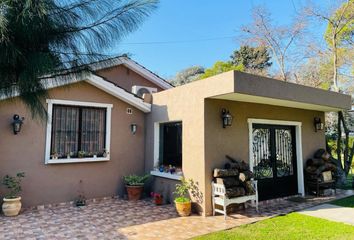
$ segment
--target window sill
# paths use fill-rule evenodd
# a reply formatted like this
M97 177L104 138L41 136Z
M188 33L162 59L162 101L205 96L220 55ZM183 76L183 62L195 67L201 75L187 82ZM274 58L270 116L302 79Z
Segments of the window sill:
M176 180L181 180L182 176L183 177L182 175L167 173L154 170L150 172L151 175L163 178L171 179Z
M74 163L79 163L96 162L108 161L111 159L108 157L99 157L97 158L74 158L56 159L48 159L46 160L46 164L57 164Z

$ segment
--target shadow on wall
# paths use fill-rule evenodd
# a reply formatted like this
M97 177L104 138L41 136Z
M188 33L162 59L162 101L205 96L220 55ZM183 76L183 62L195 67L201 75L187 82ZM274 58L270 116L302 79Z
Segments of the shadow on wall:
M203 197L204 197L203 192L200 191L199 186L199 182L195 182L193 181L191 185L190 194L191 195L193 200L192 205L192 211L196 213L201 213L202 211Z

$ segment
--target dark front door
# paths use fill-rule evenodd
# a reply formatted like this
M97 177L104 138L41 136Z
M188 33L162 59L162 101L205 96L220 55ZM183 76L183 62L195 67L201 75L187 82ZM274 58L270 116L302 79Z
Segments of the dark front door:
M253 124L253 169L255 177L258 181L258 187L259 199L263 200L293 195L298 193L297 181L296 152L295 127L291 126L257 124Z

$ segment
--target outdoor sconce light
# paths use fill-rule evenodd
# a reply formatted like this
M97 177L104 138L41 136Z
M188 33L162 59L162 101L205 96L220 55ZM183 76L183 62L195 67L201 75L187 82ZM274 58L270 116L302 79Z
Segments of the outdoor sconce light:
M321 118L317 117L315 117L314 120L315 132L320 131L318 130L323 130L324 128L324 123L322 123Z
M16 113L13 117L13 123L12 121L13 131L16 136L17 134L17 133L21 131L21 127L23 123L24 117L19 118L21 117L17 114Z
M229 111L230 110L226 110L225 108L223 108L221 114L223 128L226 128L227 126L231 126L232 124L233 117L232 116Z
M136 123L132 123L130 126L132 134L135 135L137 131L137 124Z

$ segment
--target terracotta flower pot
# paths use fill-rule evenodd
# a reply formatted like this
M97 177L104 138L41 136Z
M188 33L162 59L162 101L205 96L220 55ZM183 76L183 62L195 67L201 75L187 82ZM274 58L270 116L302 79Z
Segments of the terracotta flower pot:
M128 200L136 201L140 199L143 191L143 186L132 186L126 185L126 187L128 195Z
M17 216L19 213L21 209L22 204L21 203L21 197L16 197L18 198L3 198L2 210L5 216Z
M191 201L187 202L176 202L175 200L175 204L177 212L180 216L185 217L190 215L191 213Z

